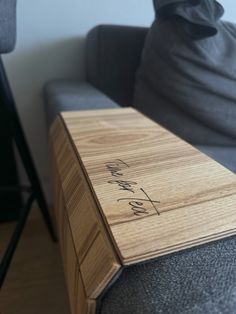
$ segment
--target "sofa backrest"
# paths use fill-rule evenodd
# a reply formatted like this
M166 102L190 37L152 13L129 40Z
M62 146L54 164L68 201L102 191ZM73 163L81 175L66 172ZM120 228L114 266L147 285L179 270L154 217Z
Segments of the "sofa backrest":
M87 80L97 88L101 90L120 105L123 106L132 106L136 71L139 65L142 51L148 28L140 27L105 25L101 25L92 29L89 33L87 37L86 55L87 57L86 63L87 67Z

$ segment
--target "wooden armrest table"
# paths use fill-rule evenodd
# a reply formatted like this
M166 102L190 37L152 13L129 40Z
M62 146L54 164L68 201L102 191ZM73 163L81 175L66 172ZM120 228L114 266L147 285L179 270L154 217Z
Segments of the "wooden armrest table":
M125 266L138 263L177 251L236 234L236 180L235 175L168 131L133 109L132 108L91 111L71 112L62 113L53 124L50 135L52 150L55 213L72 314L95 313L97 299Z

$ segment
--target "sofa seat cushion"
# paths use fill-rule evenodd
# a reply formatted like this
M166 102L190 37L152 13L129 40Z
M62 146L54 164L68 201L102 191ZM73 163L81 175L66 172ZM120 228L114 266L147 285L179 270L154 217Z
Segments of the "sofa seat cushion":
M71 111L97 109L115 108L119 107L114 101L88 83L80 81L69 81L57 80L59 81L54 81L47 84L44 89L45 102L47 119L48 126L50 126L53 121L58 114L62 111Z

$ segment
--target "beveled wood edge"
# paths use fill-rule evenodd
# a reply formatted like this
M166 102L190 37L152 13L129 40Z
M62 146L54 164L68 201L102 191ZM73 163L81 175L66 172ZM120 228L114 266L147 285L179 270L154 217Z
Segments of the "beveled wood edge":
M181 243L181 245L172 246L164 250L154 251L149 254L139 255L138 257L136 256L132 256L134 257L128 259L124 259L124 266L131 266L148 260L152 260L163 256L182 251L200 247L207 244L213 243L226 238L231 237L236 235L236 230L232 229L225 232L223 232L209 236L196 239L196 241L190 241Z
M113 269L110 271L109 276L110 276L109 283L102 287L98 287L102 290L96 299L92 298L87 298L87 314L96 314L96 300L104 294L104 290L106 290L108 286L112 285L122 272L123 266L118 254L114 246L109 233L105 224L104 225L104 220L101 216L101 211L99 206L97 207L99 208L98 215L100 216L100 220L104 228L104 231L111 245L111 249L112 249L117 261L118 262L113 265ZM70 136L69 137L68 131L63 118L59 115L55 120L49 131L50 136L49 145L50 145L51 161L52 163L52 159L56 162L56 166L57 176L61 177L58 171L58 165L57 160L55 156L54 144L52 140L53 134L53 130L57 120L59 119L60 123L64 126L64 131L66 132L68 141L70 142L74 152L76 156L84 176L89 189L92 195L94 196L93 187L91 190L91 185L88 179L87 172L85 171L80 158L78 158L77 150L75 150L73 143ZM70 222L67 211L65 214L67 218L68 222ZM72 244L75 250L75 244L72 236ZM70 233L72 233L70 224L68 224ZM83 279L82 281L83 289L86 290L84 284ZM96 197L94 197L94 201L98 204ZM65 202L63 193L62 195L63 201ZM61 180L60 185L62 189ZM65 270L64 266L63 264L64 272ZM76 257L78 262L78 257Z
M104 229L110 242L113 249L113 251L121 267L127 265L124 262L122 255L115 240L109 227L109 225L105 216L101 208L101 206L99 202L87 172L82 162L81 157L78 151L75 146L75 143L72 141L69 130L68 130L67 126L63 117L63 113L59 115L60 120L62 123L67 134L68 139L70 142L74 152L77 157L77 159L82 170L87 183L94 200L99 210L98 212L99 214L104 227ZM96 115L97 111L95 110L91 110L92 114ZM107 109L106 112L113 110L113 109ZM83 111L83 113L87 114L87 112ZM131 109L131 112L133 112L133 109ZM115 110L121 110L119 109L114 109Z
M54 123L50 129L50 138L49 145L51 161L51 165L52 163L54 168L52 171L57 173L57 178L61 178L58 168L58 162L56 157L55 154L54 144L52 140L53 127ZM87 307L87 313L85 314L95 314L96 306L95 300L85 299L85 300ZM62 244L60 241L60 253L62 257L62 263L65 281L67 286L68 284L67 280L68 280L66 272L67 270L64 258L63 257L63 251ZM68 225L68 230L71 236L74 253L76 252L75 246L72 235L71 227L69 223L69 219L67 211L64 211L62 215L66 217L66 221ZM59 228L59 224L58 217L56 217L55 211L56 209L54 208L55 223L57 232L58 239L61 241L61 237ZM74 313L74 310L77 306L77 304L71 304L68 288L67 289L68 296L70 307L71 313ZM85 288L85 286L83 280L81 279L82 288L83 290L83 294L86 295ZM60 187L61 191L63 190L61 181L60 179L57 183ZM65 205L65 201L63 193L62 194L61 192L60 197L63 202ZM77 255L75 254L77 263L79 266L79 263Z

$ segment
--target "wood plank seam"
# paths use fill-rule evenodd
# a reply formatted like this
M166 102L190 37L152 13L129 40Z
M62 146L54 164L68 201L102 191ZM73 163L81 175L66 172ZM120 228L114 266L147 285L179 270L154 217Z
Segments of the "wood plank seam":
M54 162L57 163L57 169L60 169L60 164L58 164L60 157L61 159L60 155L62 156L66 151L66 150L61 143L60 148L60 153L62 154L57 155L57 157L56 159L54 155ZM69 222L70 220L68 214L68 210L65 210L66 220L68 221L68 225L70 232L73 244L74 250L76 252L76 249L74 240L72 232L70 223ZM63 184L62 186L63 178L60 176L63 175L63 174L57 171L58 172L57 176L58 175L62 191L66 192L64 189ZM77 262L80 268L83 261L82 259L82 261L79 259L77 254L76 253ZM66 172L70 171L69 163L67 167L62 171L66 173ZM91 244L91 246L92 246L94 242L95 242L99 235L98 231L93 241ZM66 206L68 205L64 198L64 193L62 196L63 200L63 202L65 205ZM90 304L91 302L91 305L94 301L94 299L88 298ZM65 235L63 236L64 240L62 242L66 243ZM61 229L65 229L66 228L62 225ZM84 259L86 258L87 254L87 252L84 257ZM84 285L84 280L82 280L83 282L83 287ZM81 273L81 274L83 278L83 273ZM55 151L55 146L53 150ZM73 193L74 192L72 190L72 195ZM111 247L113 246L110 243ZM86 292L85 286L84 289ZM74 188L71 189L74 190L76 188L72 189ZM61 249L64 250L65 248ZM64 223L64 221L61 222ZM67 180L70 178L66 179ZM59 156L59 160L58 158Z
M96 195L94 191L91 183L86 170L84 167L82 161L81 163L81 158L77 150L75 150L74 144L71 140L71 138L69 135L68 130L63 118L62 119L61 113L59 116L60 120L63 125L67 135L67 139L70 143L74 153L77 158L78 163L82 171L83 175L88 187L91 194L93 196L97 206L100 208L100 205ZM102 215L100 209L98 212L100 215L100 220L104 228L104 229L112 247L113 247L113 251L116 257L120 264L121 265L122 265L122 261L117 253L117 251L115 247L114 246L114 242L109 231L107 230L107 226L104 222L104 218Z
M63 237L60 242L61 252L62 256L64 255L65 249L64 245L66 242L66 234L65 236L66 229L64 225L65 224L65 220L62 219L62 221L63 225L60 227L59 225L58 228L59 229L63 230ZM64 214L66 217L69 228L71 235L73 247L76 253L74 241L73 240L72 233L69 222L68 215L66 210L64 210ZM72 313L76 313L78 312L72 309L75 307L77 309L79 300L76 297L76 301L75 305L71 304L70 304L72 311ZM58 179L57 184L60 185L61 191L63 190L61 182L63 181L59 180ZM53 170L57 172L57 177L60 177L60 174L57 167ZM85 288L83 280L81 281L84 294L86 294L85 292ZM78 281L75 280L75 286L77 292L78 290ZM76 259L78 266L80 265L79 262L77 254L75 253ZM62 202L65 204L65 202L63 194L61 193ZM66 273L67 271L65 263L65 260L64 262L64 272ZM54 149L52 149L51 152L52 155L54 155ZM54 156L54 162L57 163L57 160ZM87 303L89 303L89 300L90 299L87 299ZM77 269L77 271L79 271L79 267L75 269ZM75 279L77 277L76 275ZM92 300L90 300L90 301L94 301ZM77 285L77 289L76 287Z
M73 148L74 154L76 155L78 163L81 169L91 194L92 195L99 210L97 213L100 214L100 220L103 225L104 229L112 247L113 247L113 251L115 255L117 260L118 260L120 265L123 265L122 260L119 254L117 254L117 247L114 246L114 241L110 232L108 231L106 223L104 222L104 218L101 210L100 209L100 204L95 193L93 188L86 170L83 165L80 155L74 145L74 144L69 135L67 126L66 124L60 113L59 117L61 122L62 123L67 134L67 138Z

